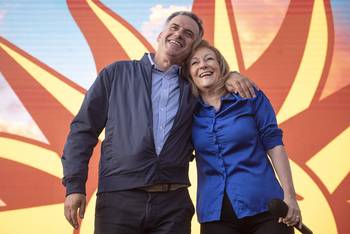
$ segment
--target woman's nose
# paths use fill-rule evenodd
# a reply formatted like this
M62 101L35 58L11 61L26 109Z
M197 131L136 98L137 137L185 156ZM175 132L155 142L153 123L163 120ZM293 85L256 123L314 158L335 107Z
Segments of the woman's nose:
M208 68L207 67L207 63L204 61L200 61L199 67L202 69Z

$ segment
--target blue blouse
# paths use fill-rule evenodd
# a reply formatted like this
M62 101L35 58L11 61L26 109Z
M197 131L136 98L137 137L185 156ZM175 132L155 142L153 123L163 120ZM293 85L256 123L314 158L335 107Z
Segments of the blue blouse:
M213 107L199 101L199 108L194 115L192 128L193 132L192 138L196 154L198 179L197 202L196 206L198 219L200 223L220 220L223 196L226 191L235 212L238 218L255 215L268 210L267 203L274 198L283 199L283 191L276 177L272 166L265 151L282 144L282 131L278 127L274 111L269 101L262 91L257 91L257 98L246 99L232 93L223 96L220 110L216 112Z

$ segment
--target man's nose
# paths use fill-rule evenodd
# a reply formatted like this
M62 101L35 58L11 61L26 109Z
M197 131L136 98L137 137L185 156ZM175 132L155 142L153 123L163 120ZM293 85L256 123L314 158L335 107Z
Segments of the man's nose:
M183 38L183 33L184 33L182 29L180 29L175 32L174 33L175 36L179 38Z

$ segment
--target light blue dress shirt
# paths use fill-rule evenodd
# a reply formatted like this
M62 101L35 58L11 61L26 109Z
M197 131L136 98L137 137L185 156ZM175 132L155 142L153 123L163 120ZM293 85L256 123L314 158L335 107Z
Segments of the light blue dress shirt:
M192 138L196 154L198 178L197 203L197 215L200 223L220 220L224 192L226 192L238 218L255 215L268 210L268 202L274 198L283 199L283 191L276 177L272 166L265 151L282 144L282 131L278 127L273 109L269 101L261 91L257 91L257 97L250 99L245 99L235 94L228 94L223 97L220 110L216 112L214 108L200 101L200 108L194 115L192 131Z
M153 131L156 151L157 155L159 155L168 136L173 125L176 114L178 110L179 104L180 89L179 88L179 65L173 65L166 71L162 71L156 68L156 66L150 53L148 56L152 65L152 100L153 122Z

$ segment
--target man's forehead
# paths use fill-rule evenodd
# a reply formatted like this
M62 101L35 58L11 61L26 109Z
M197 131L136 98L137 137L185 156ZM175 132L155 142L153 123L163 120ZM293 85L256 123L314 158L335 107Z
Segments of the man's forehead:
M198 25L195 20L188 16L184 15L178 15L171 19L168 23L168 25L175 24L186 28L191 30L192 31L196 32L194 33L199 33L199 29Z

